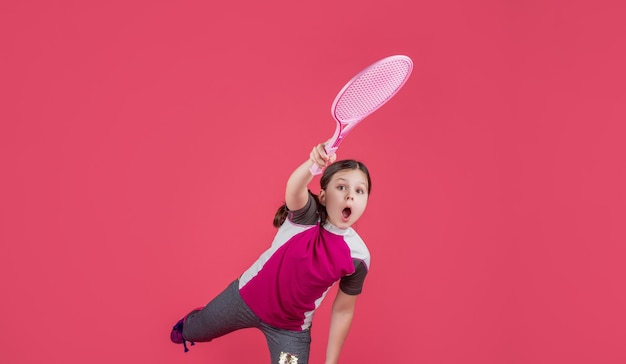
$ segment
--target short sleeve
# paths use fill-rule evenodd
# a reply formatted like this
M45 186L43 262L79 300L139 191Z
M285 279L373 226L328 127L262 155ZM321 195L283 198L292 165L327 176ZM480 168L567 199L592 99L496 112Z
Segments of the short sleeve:
M306 204L303 208L296 210L288 212L288 218L292 223L300 225L313 225L317 224L319 220L318 207L314 197L309 192L309 198Z
M340 283L340 289L345 293L349 295L356 295L361 294L365 278L368 272L368 270L364 262L361 260L354 259L355 268L355 272L351 275L341 278Z

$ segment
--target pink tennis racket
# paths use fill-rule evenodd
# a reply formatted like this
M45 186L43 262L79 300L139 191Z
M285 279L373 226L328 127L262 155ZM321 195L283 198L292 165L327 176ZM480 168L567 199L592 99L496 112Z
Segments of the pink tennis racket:
M380 108L396 94L407 81L412 71L413 65L412 61L409 57L402 55L395 55L380 60L369 66L357 74L340 90L331 107L331 113L337 124L334 134L326 144L325 149L328 156L333 155L347 134L365 118ZM313 175L319 175L323 170L315 163L310 169Z

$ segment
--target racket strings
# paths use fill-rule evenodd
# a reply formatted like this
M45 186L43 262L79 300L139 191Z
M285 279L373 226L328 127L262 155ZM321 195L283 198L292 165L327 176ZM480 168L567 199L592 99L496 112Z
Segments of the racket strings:
M375 65L358 76L346 89L336 104L335 115L341 121L364 117L378 108L397 92L404 83L411 70L411 64L402 60L396 60Z

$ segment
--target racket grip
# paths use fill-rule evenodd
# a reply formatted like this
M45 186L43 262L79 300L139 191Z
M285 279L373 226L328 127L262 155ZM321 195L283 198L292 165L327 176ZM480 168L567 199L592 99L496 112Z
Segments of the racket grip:
M312 163L314 164L310 167L310 171L313 176L315 176L320 174L323 172L323 168L319 167L320 166L315 163ZM331 148L325 147L326 152L329 157L335 154L337 148Z

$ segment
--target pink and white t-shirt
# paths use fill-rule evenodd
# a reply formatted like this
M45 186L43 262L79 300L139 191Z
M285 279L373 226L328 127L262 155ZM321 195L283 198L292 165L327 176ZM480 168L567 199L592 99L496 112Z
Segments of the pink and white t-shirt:
M291 212L277 233L272 244L240 278L239 285L241 297L255 314L266 324L282 329L298 331L310 328L314 311L318 308L328 291L339 280L341 289L345 294L355 295L361 293L364 280L370 266L370 254L363 240L352 228L340 229L328 222L320 227L315 200L311 196L306 206L299 210Z

